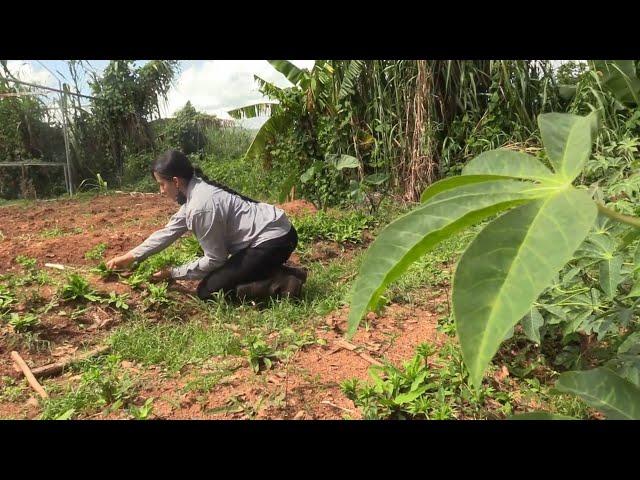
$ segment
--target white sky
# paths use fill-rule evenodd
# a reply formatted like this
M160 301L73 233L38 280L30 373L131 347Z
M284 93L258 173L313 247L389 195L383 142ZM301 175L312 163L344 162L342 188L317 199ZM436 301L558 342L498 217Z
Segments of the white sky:
M268 100L259 93L254 74L282 88L291 84L265 60L207 60L205 61L181 61L181 70L175 82L175 86L170 90L166 107L162 109L163 117L170 116L190 101L197 110L216 115L220 118L230 118L226 112L232 109ZM69 74L65 63L61 61L11 60L8 64L9 70L20 79L47 86L58 87L58 79L69 82ZM257 128L265 121L267 117L243 121L244 125L250 128ZM314 60L291 60L299 68L312 68ZM106 61L91 61L97 71L101 71L107 63ZM81 87L84 93L90 93L85 85L86 89ZM55 93L48 97L55 98Z
M276 71L266 60L204 60L194 61L181 61L181 70L173 88L169 91L167 105L162 110L162 117L171 116L177 110L183 107L190 100L196 109L223 118L230 118L226 111L254 103L268 100L259 93L258 86L253 77L257 75L264 79L281 87L290 85L284 76ZM58 87L58 79L69 81L69 74L65 62L52 60L43 61L31 60L10 60L8 64L9 69L21 79L35 83L54 87ZM243 125L249 128L258 128L267 118L263 117L242 121ZM297 67L310 69L314 65L314 60L291 60ZM109 63L104 60L92 60L91 63L99 73ZM85 93L89 93L88 87L85 83L80 89ZM556 60L552 62L556 67L565 61ZM47 97L54 99L58 97L53 93Z

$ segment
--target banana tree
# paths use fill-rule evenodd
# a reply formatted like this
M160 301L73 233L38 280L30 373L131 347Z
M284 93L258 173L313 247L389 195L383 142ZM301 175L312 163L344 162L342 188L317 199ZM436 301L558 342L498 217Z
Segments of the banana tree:
M322 87L328 84L333 69L324 61L317 61L311 71L298 68L291 62L284 60L270 60L269 63L279 72L283 74L292 85L291 87L283 88L278 87L256 75L254 77L265 94L276 99L281 98L289 92L297 92L302 94L306 100L302 106L305 113L310 113L327 108L328 103L325 99L326 95L322 94ZM288 109L278 108L278 102L261 102L232 110L228 112L231 117L238 119L252 118L269 115L269 119L265 122L256 135L246 154L247 157L257 157L264 153L266 145L280 134L286 131L298 118L297 112Z
M637 61L633 60L590 60L588 62L590 73L596 80L600 88L610 91L617 101L617 109L621 109L629 106L638 105L640 102L640 79L637 72ZM577 89L577 85L560 85L560 94L565 100L569 100L575 96Z
M293 126L298 132L297 138L303 139L302 155L298 159L304 173L294 172L281 184L281 199L286 197L295 185L304 186L314 174L320 175L324 170L337 171L328 159L343 152L325 151L327 146L321 146L317 129L320 117L335 117L341 112L344 99L353 93L357 79L361 73L364 62L355 60L334 65L328 61L318 60L310 71L301 69L286 60L274 60L269 63L291 82L292 86L285 88L278 87L257 76L253 76L259 84L262 92L279 103L263 102L236 109L229 112L231 116L238 119L269 115L269 119L263 124L246 153L247 157L257 158L265 153L267 145L279 138L283 138ZM363 168L358 158L358 172Z
M596 72L601 85L605 88L611 91L619 102L624 105L636 105L640 104L640 78L638 78L636 60L626 60L604 61L603 60L590 62L592 69Z

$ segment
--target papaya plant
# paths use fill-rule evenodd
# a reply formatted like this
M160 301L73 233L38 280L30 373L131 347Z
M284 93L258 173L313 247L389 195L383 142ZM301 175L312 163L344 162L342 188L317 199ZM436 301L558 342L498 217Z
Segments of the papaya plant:
M538 124L549 165L530 155L506 149L488 150L472 160L464 167L461 175L436 182L423 192L420 205L385 228L366 252L353 288L347 337L353 336L363 315L376 307L386 287L404 273L410 265L444 239L467 227L498 215L478 233L461 256L454 275L452 297L453 314L464 361L474 386L479 389L486 368L504 340L509 337L515 325L529 315L530 332L541 322L532 309L533 304L583 243L596 223L599 214L640 229L640 219L611 210L598 201L586 187L573 185L590 156L592 141L597 130L597 116L595 112L587 116L553 113L538 115ZM576 394L592 406L602 409L610 418L640 418L640 388L606 367L589 371L563 373L555 386L559 390ZM617 271L619 261L612 257L602 268Z
M342 174L343 170L348 169L357 169L360 165L358 159L350 155L326 154L324 161L316 161L299 177L303 187L309 191L309 197L316 206L324 210L332 198L341 190L340 186L341 180L343 183Z
M637 74L636 60L596 60L590 62L593 70L597 73L597 77L603 87L611 91L619 102L624 105L636 105L640 104L640 79Z
M366 176L360 181L352 180L350 181L349 196L358 203L362 203L366 200L368 203L370 213L374 214L378 209L382 200L382 195L376 195L376 189L389 180L389 175L382 173L375 173Z

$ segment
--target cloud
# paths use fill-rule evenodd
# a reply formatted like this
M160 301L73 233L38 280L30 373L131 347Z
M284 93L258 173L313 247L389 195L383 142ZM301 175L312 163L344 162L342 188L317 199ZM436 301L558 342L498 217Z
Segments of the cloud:
M258 90L258 86L254 79L254 74L280 87L286 87L290 84L283 75L278 72L265 60L211 60L198 62L183 62L183 69L178 78L174 87L170 90L166 107L163 112L164 116L173 114L190 100L197 110L216 115L221 118L230 118L226 112L232 109L259 102L268 101ZM266 121L266 117L244 121L245 127L256 128ZM301 68L312 68L314 60L293 60L292 63Z
M7 68L17 79L38 85L59 88L58 80L48 71L35 62L22 60L9 60L7 63ZM35 92L43 94L36 96L46 105L50 108L49 113L55 121L62 122L62 117L55 103L59 98L58 94L53 92L39 89L34 89ZM32 87L23 86L19 86L20 90L29 89Z
M23 81L45 86L57 87L57 83L54 77L45 69L37 66L30 62L21 60L11 60L6 63L9 70L14 76Z
M280 87L285 87L291 85L284 76L278 72L265 60L208 60L204 61L181 61L182 69L168 95L166 104L162 110L163 117L171 116L190 100L196 109L226 119L232 118L225 112L229 110L251 104L270 100L260 94L254 74ZM57 79L36 61L14 60L8 62L8 68L19 79L44 86L58 87ZM239 121L246 128L258 128L266 121L267 116ZM314 60L291 60L299 68L312 68ZM47 61L48 67L54 70L58 67L55 62ZM105 65L99 64L96 68L100 72L104 67ZM48 103L52 94L42 99Z

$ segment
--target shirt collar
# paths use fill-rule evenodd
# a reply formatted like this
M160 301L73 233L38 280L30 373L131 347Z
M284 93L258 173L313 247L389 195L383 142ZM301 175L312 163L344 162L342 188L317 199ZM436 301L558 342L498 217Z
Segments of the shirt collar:
M189 201L191 197L193 189L197 183L198 182L198 178L194 175L190 180L188 185L187 188L186 193L187 201Z

